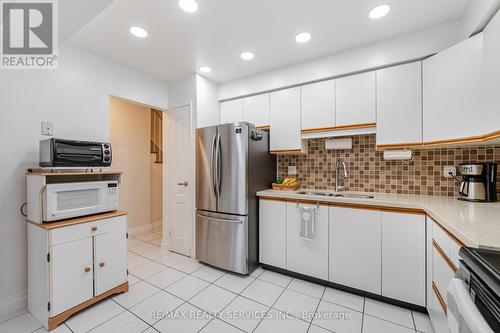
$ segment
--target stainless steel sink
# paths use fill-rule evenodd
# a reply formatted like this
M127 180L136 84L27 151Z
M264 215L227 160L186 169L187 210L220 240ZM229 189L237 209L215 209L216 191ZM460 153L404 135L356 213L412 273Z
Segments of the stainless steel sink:
M334 197L356 198L363 199L373 199L374 197L375 196L369 194L351 193L328 192L316 191L297 191L296 194L307 195L327 196Z

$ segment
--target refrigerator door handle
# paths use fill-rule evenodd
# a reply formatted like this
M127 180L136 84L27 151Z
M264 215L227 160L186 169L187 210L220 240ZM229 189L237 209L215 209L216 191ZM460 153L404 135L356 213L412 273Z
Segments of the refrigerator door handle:
M220 134L218 134L217 147L217 155L218 153L217 160L217 189L218 197L220 197L221 193L222 173L222 158L221 139Z
M212 138L211 154L211 158L210 165L211 171L210 169L211 177L210 181L211 183L212 189L214 196L217 196L216 188L216 184L215 169L216 169L215 164L215 150L216 140L217 134L214 134Z

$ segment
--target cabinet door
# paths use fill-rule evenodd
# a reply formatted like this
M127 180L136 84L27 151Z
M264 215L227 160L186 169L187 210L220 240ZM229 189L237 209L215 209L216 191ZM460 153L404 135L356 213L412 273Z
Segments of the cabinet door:
M287 228L286 232L287 236L287 245L286 258L287 262L286 269L295 272L325 280L328 280L328 206L319 206L314 227L314 235L313 240L306 240L300 237L300 218L299 207L307 207L316 208L316 205L306 205L300 204L300 206L295 203L289 202L287 205Z
M480 114L483 107L482 70L483 38L482 34L478 34L466 40L423 61L423 142L431 142L461 139L486 133L489 120L484 118Z
M257 127L265 127L269 126L269 116L270 108L269 93L244 98L243 103L243 117L244 121L254 124Z
M335 80L331 80L327 81L301 86L301 124L302 130L307 130L311 131L316 130L334 127L335 125Z
M220 123L223 124L227 123L240 122L244 120L243 111L243 101L244 100L240 99L233 100L220 103Z
M117 230L103 234L94 237L95 288L95 295L97 296L126 282L127 282L127 254L126 231L126 225L125 220Z
M422 143L422 88L421 61L417 62L383 69L376 71L377 85L377 131L376 135L377 145L417 143Z
M407 214L384 212L382 214L382 295L388 297L414 304L425 306L426 293L425 286L425 271L425 215Z
M259 254L261 263L281 268L286 268L286 214L287 214L285 201L280 201L261 199L259 201Z
M366 124L375 123L376 119L376 89L375 72L364 73L340 78L336 80L336 126L342 126Z
M52 317L61 313L92 298L93 296L93 268L92 245L92 238L90 237L53 246L50 249L51 258L50 259L50 296L51 309L50 316Z
M301 120L300 97L300 87L291 88L270 93L270 150L275 153L300 152L302 148L301 131Z
M329 207L330 224L329 235L330 248L329 263L329 280L336 283L377 294L381 294L381 212L374 210L355 209L336 207Z
M484 52L483 74L484 92L484 114L481 118L488 121L483 121L483 125L487 126L484 131L489 132L498 131L500 128L500 95L498 92L498 87L500 87L500 42L500 10L486 27L483 34Z

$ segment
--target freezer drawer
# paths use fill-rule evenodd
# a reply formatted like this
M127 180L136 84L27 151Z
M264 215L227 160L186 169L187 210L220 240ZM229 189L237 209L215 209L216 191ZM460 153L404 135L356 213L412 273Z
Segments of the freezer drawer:
M198 211L196 215L196 259L214 266L241 274L248 274L248 220L247 216L239 216Z

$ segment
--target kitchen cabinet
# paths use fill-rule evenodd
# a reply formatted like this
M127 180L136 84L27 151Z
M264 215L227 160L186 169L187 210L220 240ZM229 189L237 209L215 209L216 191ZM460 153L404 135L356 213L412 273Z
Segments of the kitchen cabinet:
M239 122L243 121L244 117L243 108L243 99L237 99L235 100L226 101L220 103L220 123L223 124L228 123Z
M477 113L473 114L482 121L484 135L490 132L500 131L500 95L497 88L500 87L500 37L500 12L497 13L484 30L483 35L483 79L484 99L483 114L479 116Z
M43 224L28 223L28 309L33 316L49 330L53 329L73 314L107 297L117 293L128 291L127 272L127 218L124 212L118 211L107 213Z
M376 136L377 146L381 147L385 146L390 147L395 145L422 144L422 64L421 61L382 69L376 72L377 92L377 132Z
M293 202L287 202L286 255L286 269L292 271L324 280L328 280L328 227L328 205L305 204ZM300 207L307 207L312 210L316 210L315 216L314 235L311 240L300 237Z
M261 263L281 268L286 268L286 222L287 210L286 201L281 201L274 199L261 199L259 201L259 260Z
M340 207L329 207L330 226L329 233L329 280L332 282L377 294L381 294L381 272L382 266L381 245L382 239L381 216L381 212L377 210L363 209L355 209Z
M329 129L334 129L335 125L335 79L306 85L301 87L301 128L303 133L328 130Z
M425 252L425 215L421 214L413 214L390 212L382 212L382 295L387 297L422 306L426 305L426 284L425 267L426 263Z
M483 61L483 34L478 34L423 61L423 143L445 143L451 141L460 141L478 135L484 134L486 124L490 120L481 116L483 105L482 65Z
M376 80L375 71L343 77L336 80L336 127L350 127L355 128L361 126L375 126L376 118Z
M296 153L301 153L307 151L307 143L302 141L301 136L301 109L300 96L301 87L295 87L270 93L270 149L271 153L279 154Z
M269 97L269 93L253 96L247 97L243 99L243 120L253 124L257 127L261 128L265 128L269 127L270 103Z

